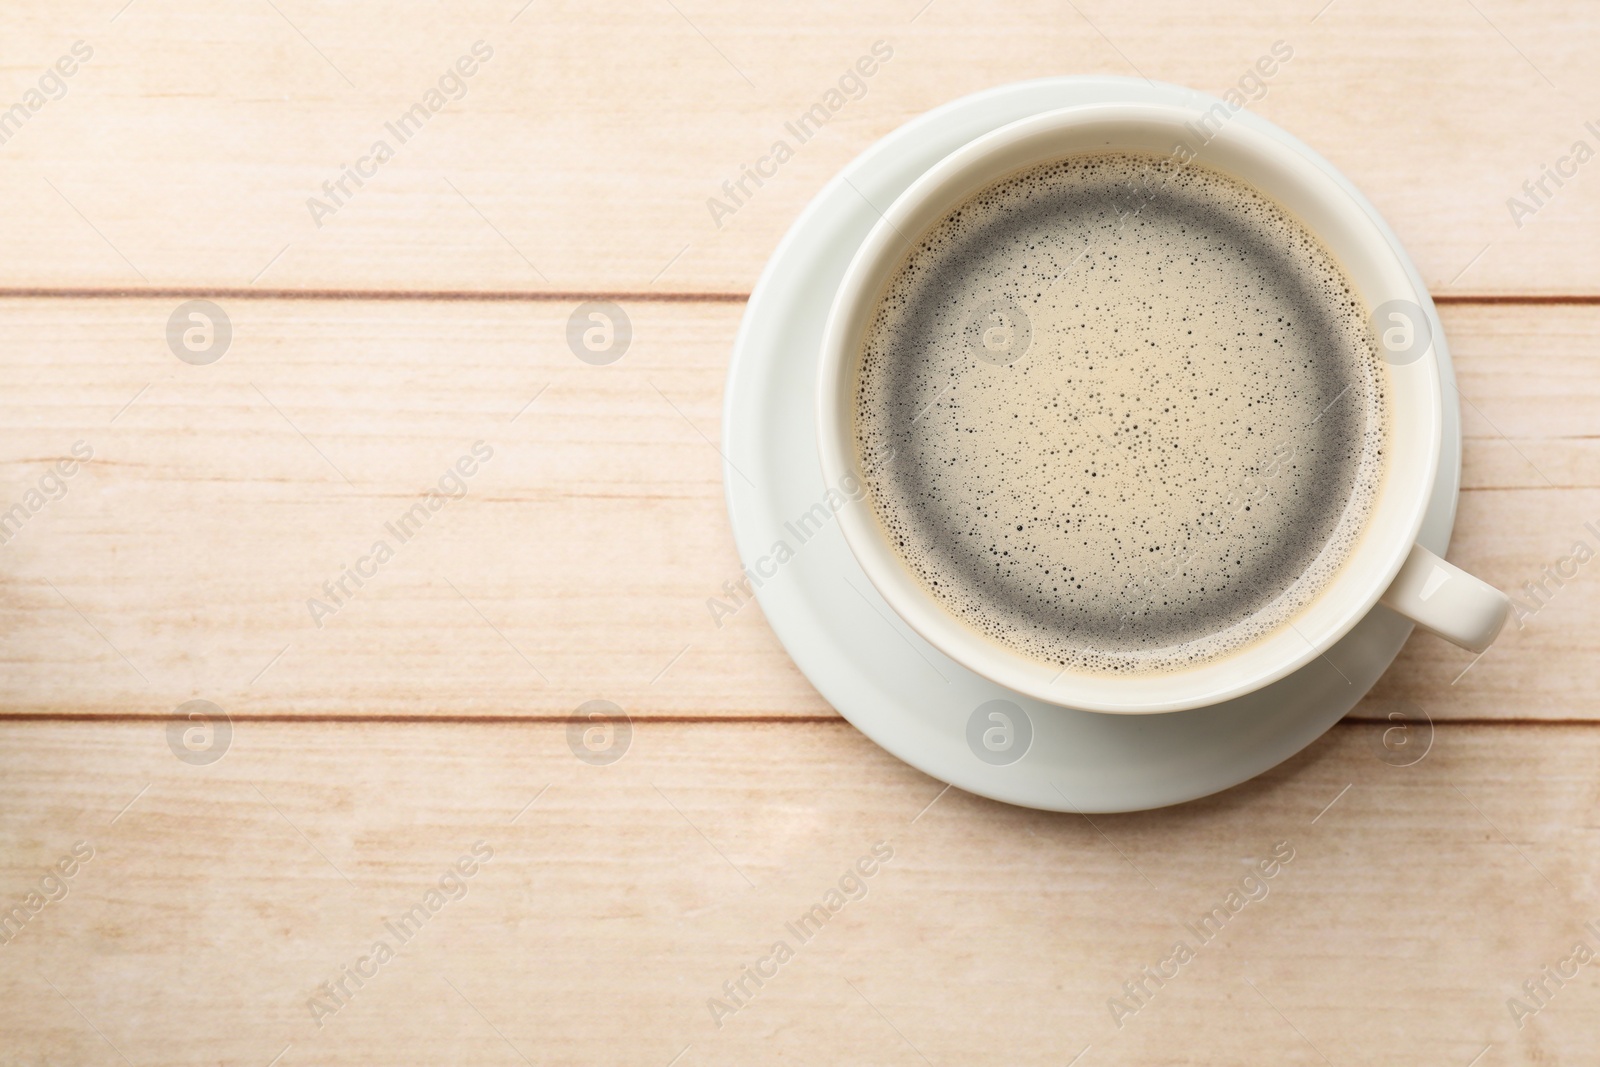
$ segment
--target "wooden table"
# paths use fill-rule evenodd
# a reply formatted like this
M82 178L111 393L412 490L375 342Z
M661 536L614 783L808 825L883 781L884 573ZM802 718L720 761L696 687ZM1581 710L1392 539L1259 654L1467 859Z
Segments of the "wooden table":
M1597 14L1550 0L1203 2L771 4L477 2L430 5L24 0L3 15L0 174L7 209L0 244L0 589L0 1060L7 1064L1057 1064L1593 1064L1600 1035L1600 965L1580 966L1574 944L1600 949L1600 656L1600 531L1600 162L1600 101ZM875 139L930 107L987 85L1060 73L1124 73L1244 95L1347 172L1401 233L1441 306L1464 394L1465 472L1452 559L1510 590L1548 589L1482 660L1420 635L1353 716L1289 763L1232 792L1167 811L1094 819L1013 809L951 790L896 761L844 723L795 670L754 606L716 624L705 603L740 571L724 513L717 442L725 364L746 295L782 232L828 177ZM568 319L584 300L617 302L633 325L625 357L604 367L574 357ZM629 719L623 759L577 759L567 719L588 700L613 701ZM1257 891L1209 941L1188 929L1242 885ZM168 321L190 300L211 300L232 329L225 352L204 320ZM786 126L821 104L826 122L802 144ZM1276 847L1292 856L1269 881L1242 882ZM1279 40L1293 51L1269 79L1250 73ZM196 699L214 704L210 726L173 715ZM871 77L844 78L881 41ZM826 925L792 927L820 903Z

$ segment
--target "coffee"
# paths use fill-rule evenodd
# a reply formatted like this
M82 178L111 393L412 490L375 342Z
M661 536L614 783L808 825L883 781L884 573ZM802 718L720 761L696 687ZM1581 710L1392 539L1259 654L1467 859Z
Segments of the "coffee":
M1219 658L1288 627L1338 573L1367 526L1387 462L1388 372L1371 338L1367 309L1337 262L1305 225L1259 191L1215 169L1141 153L1107 152L1067 158L1011 175L981 190L919 236L885 285L862 339L853 405L856 451L877 519L908 569L949 613L1023 656L1077 670L1125 673L1176 669Z

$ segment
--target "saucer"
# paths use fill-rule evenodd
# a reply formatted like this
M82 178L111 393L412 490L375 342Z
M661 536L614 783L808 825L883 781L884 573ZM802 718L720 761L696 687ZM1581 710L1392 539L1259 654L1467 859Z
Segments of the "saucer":
M1062 107L1101 102L1154 102L1208 109L1217 99L1179 87L1111 77L1064 77L1010 84L962 98L909 122L867 149L819 192L782 239L751 295L734 347L727 386L722 440L725 484L735 542L769 624L805 676L840 714L884 749L935 778L987 798L1040 809L1099 813L1150 809L1202 797L1248 780L1302 750L1348 712L1391 664L1413 627L1380 605L1325 655L1293 674L1243 697L1199 709L1159 715L1113 715L1073 710L1033 700L982 678L939 653L893 614L857 564L834 521L818 458L814 406L822 329L845 268L883 210L929 166L972 139L1021 118ZM1453 525L1460 472L1460 413L1446 403L1439 470L1418 541L1442 557ZM1272 124L1242 109L1230 117L1294 146L1332 175L1374 219L1421 293L1427 289L1393 233L1362 195L1318 155ZM1436 311L1426 302L1446 395L1453 395L1453 371Z

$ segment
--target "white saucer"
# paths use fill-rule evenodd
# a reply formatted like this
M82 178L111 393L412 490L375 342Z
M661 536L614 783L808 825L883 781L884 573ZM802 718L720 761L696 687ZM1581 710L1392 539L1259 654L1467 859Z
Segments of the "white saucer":
M936 651L894 616L867 580L832 520L802 541L797 520L826 496L812 416L822 327L843 271L879 213L928 166L981 134L1035 113L1076 104L1116 101L1177 103L1205 109L1217 101L1203 94L1134 78L1049 78L1004 86L959 99L905 125L872 146L822 189L783 238L752 294L735 345L726 394L723 435L726 491L736 543L769 623L802 672L844 717L885 749L930 775L985 797L1040 809L1103 812L1148 809L1201 797L1241 783L1297 753L1346 714L1392 662L1411 630L1411 624L1379 606L1322 659L1261 691L1212 707L1161 715L1118 716L1068 710L1023 697L977 676ZM1453 524L1460 472L1459 412L1447 402L1439 472L1419 541L1443 556ZM1392 232L1360 193L1310 149L1263 119L1241 110L1230 121L1248 123L1302 149L1345 186L1386 234L1421 293L1426 288ZM1453 371L1436 313L1427 302L1447 396L1453 396ZM1011 732L992 734L998 754L976 740L985 729L1010 720Z

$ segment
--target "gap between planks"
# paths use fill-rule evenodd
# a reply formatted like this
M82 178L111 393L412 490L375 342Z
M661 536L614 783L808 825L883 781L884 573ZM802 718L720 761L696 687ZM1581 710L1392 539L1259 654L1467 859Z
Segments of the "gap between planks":
M454 725L563 724L572 719L570 714L493 715L435 714L402 715L388 714L351 714L299 715L266 713L228 716L232 723L337 724L449 724ZM849 721L839 715L663 715L636 714L629 717L634 722L671 725L825 725L851 727ZM171 713L148 713L0 712L0 724L27 723L118 723L167 722L173 718ZM1600 720L1521 717L1468 717L1438 719L1434 727L1453 726L1496 728L1505 727L1600 728ZM1337 721L1336 726L1365 726L1390 724L1392 720L1377 716L1349 715Z
M91 300L192 299L340 301L487 302L563 302L592 300L662 303L743 303L749 300L749 292L705 291L597 290L428 290L276 288L183 286L153 287L99 288L71 287L0 287L0 300L29 299ZM1435 305L1600 306L1600 293L1558 294L1432 294Z

